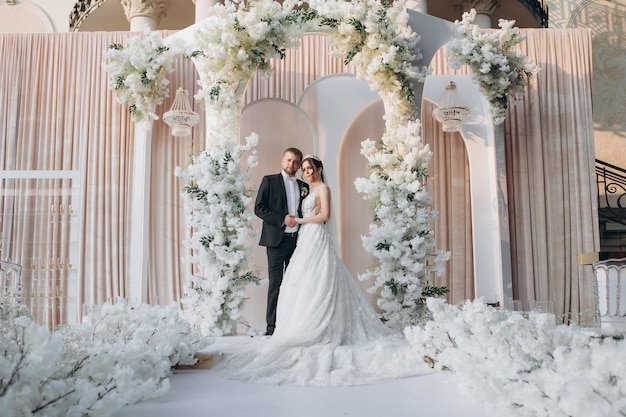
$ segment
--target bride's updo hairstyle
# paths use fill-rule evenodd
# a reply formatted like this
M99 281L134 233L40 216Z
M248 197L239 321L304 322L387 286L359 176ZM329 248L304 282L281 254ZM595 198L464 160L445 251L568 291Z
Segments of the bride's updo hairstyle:
M317 169L323 168L323 164L320 158L314 155L306 155L303 159L301 165L306 161L308 161ZM325 183L325 180L323 171L322 169L321 176L321 181Z

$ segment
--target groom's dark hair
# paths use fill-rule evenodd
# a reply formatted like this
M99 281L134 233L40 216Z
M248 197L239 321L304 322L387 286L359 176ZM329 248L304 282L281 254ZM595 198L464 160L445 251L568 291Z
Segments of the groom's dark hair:
M283 155L288 152L295 154L293 155L299 156L299 157L302 162L303 156L303 155L302 151L297 148L293 147L290 147L284 150Z

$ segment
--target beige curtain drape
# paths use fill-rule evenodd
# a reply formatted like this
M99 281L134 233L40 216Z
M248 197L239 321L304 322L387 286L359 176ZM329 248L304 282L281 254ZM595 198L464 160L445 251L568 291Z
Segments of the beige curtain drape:
M437 107L426 99L422 104L423 141L429 146L433 154L433 158L429 171L430 176L428 182L429 192L432 197L433 207L438 213L433 227L435 235L436 249L450 251L450 259L445 264L445 274L440 277L432 277L434 285L448 287L447 301L453 303L474 298L474 273L471 210L468 161L464 143L460 134L443 132L440 125L432 116L432 111Z
M125 32L111 33L96 32L75 34L21 34L0 36L0 54L3 58L0 76L0 156L0 170L66 170L80 172L80 180L71 183L67 180L5 180L0 191L2 243L2 257L24 265L23 284L25 298L39 321L53 326L67 319L66 306L97 305L113 297L128 297L129 234L131 219L134 126L126 107L116 102L115 94L108 89L109 75L103 68L104 55L111 43L125 44L125 39L138 34ZM150 230L149 299L167 302L178 300L185 277L182 240L187 232L179 195L184 185L173 173L175 167L188 164L193 145L204 145L204 128L202 122L194 131L193 138L172 138L168 127L160 120L154 123L152 140ZM171 78L171 97L156 110L160 115L169 109L176 89L179 85L195 93L197 75L192 63L180 57ZM53 210L68 209L70 204L78 213L73 222L50 220ZM60 258L69 259L73 269L47 267ZM38 269L30 270L33 259ZM81 187L80 192L73 189L78 183ZM81 242L72 240L77 234Z
M542 68L525 93L511 99L504 127L513 274L513 298L521 300L525 309L533 299L553 301L555 313L560 316L589 319L593 311L593 273L590 266L580 266L577 262L578 254L599 250L596 194L595 187L593 127L591 101L591 34L587 29L551 30L523 30L528 38L519 45L520 50ZM481 232L468 230L469 215L467 169L462 139L458 133L444 134L432 119L433 104L425 103L422 113L425 140L433 147L434 156L431 185L435 209L441 212L435 228L438 247L452 251L447 273L440 283L450 288L452 302L471 296L471 247L471 234ZM447 67L444 49L433 58L434 74L468 74L467 67L455 72Z
M0 224L2 258L25 264L24 287L35 290L44 307L37 311L38 320L54 325L64 321L64 309L55 307L71 296L76 304L100 304L109 298L128 295L129 234L131 219L134 126L125 107L116 102L115 94L107 89L108 75L102 67L105 52L111 43L122 43L134 33L76 33L0 35L0 170L64 170L80 172L80 193L66 180L2 180L0 192ZM593 185L593 146L591 108L591 37L587 30L529 30L521 47L542 69L527 93L512 101L505 126L508 185L515 299L552 299L557 313L591 311L592 268L577 265L577 254L598 249L595 189ZM188 165L191 152L197 152L204 147L204 125L197 125L191 138L173 138L163 121L154 122L151 162L150 243L148 289L149 301L163 303L179 300L186 274L184 240L187 232L180 194L185 184L173 174L175 167ZM423 105L423 136L435 151L430 182L435 207L440 214L435 226L438 248L451 251L453 257L447 266L447 275L436 284L449 286L451 302L473 297L473 270L467 163L462 140L457 134L443 134L430 116L432 104ZM337 58L328 58L325 42L319 36L305 37L309 54L294 50L269 78L256 77L250 84L244 102L272 96L292 101L314 80L329 74L352 71ZM179 85L195 93L198 76L191 62L181 58L171 78L171 97L156 110L160 114L168 110ZM51 207L68 209L71 200L78 214L73 222L50 222ZM48 267L49 260L64 259L73 252L79 253L74 269ZM431 63L436 74L449 73L442 53ZM70 289L70 280L79 280L75 295L55 288ZM72 229L78 227L81 242L72 241ZM34 258L38 260L37 272L28 270ZM319 53L323 61L312 58Z

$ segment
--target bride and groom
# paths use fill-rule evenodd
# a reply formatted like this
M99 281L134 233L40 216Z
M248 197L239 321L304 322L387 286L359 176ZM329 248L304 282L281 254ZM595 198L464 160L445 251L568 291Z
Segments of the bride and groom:
M368 335L381 336L391 332L378 318L369 301L365 298L342 262L326 225L331 213L331 191L324 182L322 161L315 156L302 157L302 152L295 148L287 148L281 159L282 173L263 177L255 203L255 214L264 221L259 245L266 246L267 254L269 282L266 320L267 324L266 335L273 335L276 330L276 338L293 338L301 343L334 342L352 344L366 341ZM295 178L300 168L305 182Z
M266 246L269 278L266 334L273 337L250 341L240 348L224 354L223 360L215 369L226 377L253 382L277 384L318 385L355 385L431 372L399 332L390 329L383 323L342 262L327 224L331 214L331 191L324 181L322 160L314 156L303 157L302 152L296 148L287 148L281 158L282 173L265 176L262 180L255 203L255 214L264 221L259 245ZM299 168L306 183L295 178Z

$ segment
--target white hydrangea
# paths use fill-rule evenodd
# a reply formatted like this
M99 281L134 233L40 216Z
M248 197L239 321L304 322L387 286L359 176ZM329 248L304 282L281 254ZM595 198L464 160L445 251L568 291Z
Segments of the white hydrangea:
M185 51L181 40L166 45L158 33L146 29L143 37L137 36L128 39L126 48L118 44L110 45L105 57L107 61L103 68L110 73L109 88L117 93L117 102L128 105L133 118L137 123L159 118L154 109L169 95L169 81L166 76L172 71L175 57Z

